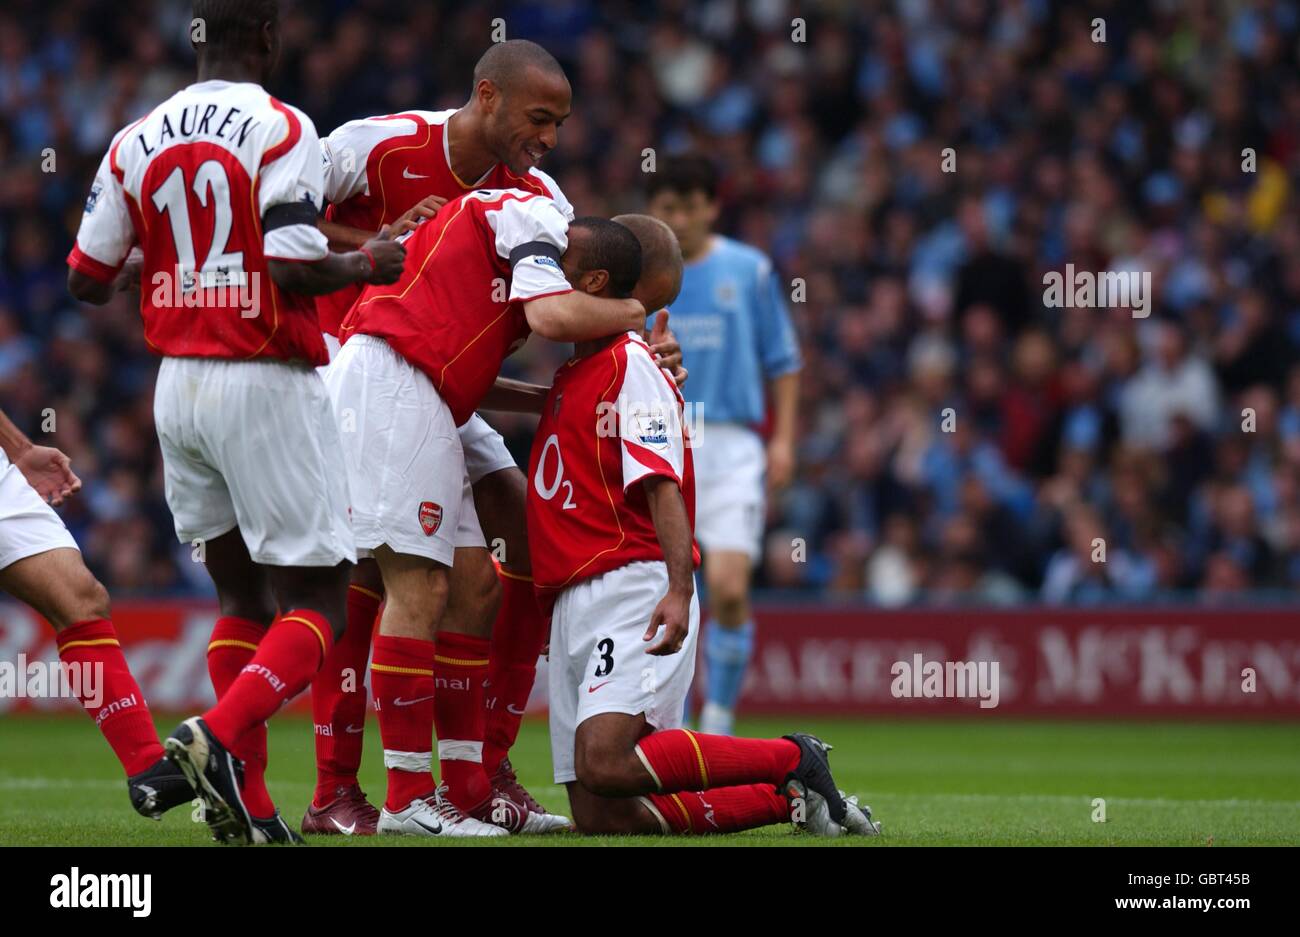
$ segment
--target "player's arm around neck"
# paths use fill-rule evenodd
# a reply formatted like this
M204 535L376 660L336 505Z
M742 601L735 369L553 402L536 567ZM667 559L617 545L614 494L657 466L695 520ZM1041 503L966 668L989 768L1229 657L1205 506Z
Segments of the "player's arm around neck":
M524 312L531 330L546 339L558 342L582 342L619 334L631 330L642 331L645 325L646 310L638 300L599 297L577 290L525 300Z
M643 482L650 513L668 572L669 584L667 593L656 608L644 639L650 641L662 623L666 630L659 642L647 649L648 653L660 655L675 653L682 645L688 633L690 606L694 591L693 537L683 495L675 480L661 475L646 477Z

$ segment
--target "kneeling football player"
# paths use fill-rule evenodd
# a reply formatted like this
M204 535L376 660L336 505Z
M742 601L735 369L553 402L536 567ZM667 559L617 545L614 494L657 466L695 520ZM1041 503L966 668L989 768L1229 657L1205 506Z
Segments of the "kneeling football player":
M560 368L544 405L530 461L527 518L535 581L544 602L553 604L549 683L550 721L555 780L567 786L574 823L584 833L719 833L792 821L820 835L879 833L868 808L840 794L832 777L824 743L807 733L765 740L699 734L680 728L686 694L692 678L700 616L693 578L700 557L693 538L694 479L680 393L637 332L577 344L574 358ZM670 229L645 215L615 218L635 234L642 248L642 271L632 293L649 311L662 308L675 297L681 281L682 257ZM620 284L606 287L617 297Z

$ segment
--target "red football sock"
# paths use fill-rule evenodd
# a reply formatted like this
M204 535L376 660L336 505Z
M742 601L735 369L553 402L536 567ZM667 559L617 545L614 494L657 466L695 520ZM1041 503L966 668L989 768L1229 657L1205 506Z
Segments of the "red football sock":
M259 622L233 617L220 617L215 624L208 647L207 659L209 676L218 700L222 698L243 669L252 659L267 628ZM268 760L266 724L262 722L255 725L236 741L231 751L244 762L244 780L240 791L252 816L265 818L273 816L275 808L265 785L265 772Z
M491 785L483 766L484 728L483 683L488 671L490 641L486 638L451 632L439 632L436 637L434 670L437 695L434 704L434 715L442 780L447 786L446 797L463 811L470 813L483 806L491 797Z
M391 812L405 809L414 799L431 794L436 786L431 770L435 688L434 681L434 645L432 641L379 634L375 639L371 665L372 692L379 722L388 782L386 805Z
M311 696L315 735L317 781L313 805L323 808L337 797L339 788L354 786L361 763L367 694L365 678L373 631L382 596L354 583L349 588L347 600L347 623L343 636L334 646L312 684Z
M307 687L332 646L332 631L326 619L315 611L294 608L277 617L261 641L255 654L216 705L201 717L219 741L228 748L249 730L268 719L283 705Z
M699 734L684 728L651 733L639 741L636 748L659 792L696 791L747 784L766 783L779 786L799 762L800 750L794 742L784 739L763 740Z
M662 825L668 826L665 832L694 835L736 832L788 821L790 816L789 802L770 783L715 788L700 792L685 791L671 794L652 794L644 798L653 804Z
M162 757L163 753L146 701L128 667L112 622L106 618L75 623L57 634L56 641L68 683L77 689L80 701L112 748L128 776L140 773Z
M493 627L485 698L486 716L484 734L483 767L488 776L493 775L516 740L526 703L536 678L537 662L549 631L549 617L543 614L536 599L532 580L499 569L499 577L502 587L502 602Z

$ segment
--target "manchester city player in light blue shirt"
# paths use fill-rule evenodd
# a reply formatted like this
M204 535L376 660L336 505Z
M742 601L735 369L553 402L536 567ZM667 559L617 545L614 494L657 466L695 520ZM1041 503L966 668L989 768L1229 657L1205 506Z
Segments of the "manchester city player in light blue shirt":
M698 726L703 733L732 734L736 705L752 650L754 629L749 597L752 568L760 556L765 510L765 490L776 491L790 483L795 467L795 424L799 390L800 352L785 300L785 288L768 257L759 250L713 232L718 215L717 174L709 161L697 155L662 159L647 189L650 213L669 224L678 238L686 265L681 291L670 312L690 376L683 388L690 414L689 425L698 428L693 453L696 481L696 537L704 553L704 572L711 621L703 638L707 695ZM770 424L766 445L760 431L769 420Z

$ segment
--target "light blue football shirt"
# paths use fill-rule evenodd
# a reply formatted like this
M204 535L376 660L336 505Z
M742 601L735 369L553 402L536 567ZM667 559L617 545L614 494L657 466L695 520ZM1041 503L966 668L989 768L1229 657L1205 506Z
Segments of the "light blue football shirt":
M720 235L713 235L706 255L685 265L681 292L670 308L670 326L681 344L689 379L682 389L685 399L696 407L695 420L757 425L765 421L765 382L799 369L802 364L797 340L785 299L785 288L767 255L752 247Z

